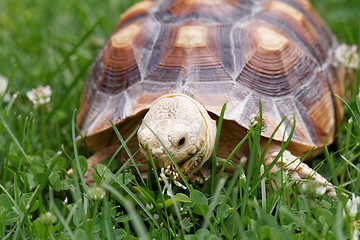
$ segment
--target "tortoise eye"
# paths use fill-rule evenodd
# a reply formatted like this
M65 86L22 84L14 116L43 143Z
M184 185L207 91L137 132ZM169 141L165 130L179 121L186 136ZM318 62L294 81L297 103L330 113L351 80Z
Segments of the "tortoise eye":
M185 142L185 137L183 137L179 140L178 145L178 146L182 146Z

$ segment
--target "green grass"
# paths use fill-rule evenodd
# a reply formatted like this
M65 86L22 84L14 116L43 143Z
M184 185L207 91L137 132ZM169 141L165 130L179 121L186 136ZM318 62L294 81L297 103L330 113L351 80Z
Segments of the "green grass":
M155 171L148 180L140 180L135 173L127 173L122 169L115 174L101 165L98 169L104 180L103 190L88 188L76 173L72 179L65 178L67 169L72 166L81 170L89 153L82 149L78 151L74 143L76 131L72 117L78 105L89 66L114 27L122 11L135 1L115 0L100 1L90 0L55 1L39 0L35 1L3 0L0 5L0 74L6 76L11 83L9 89L10 94L18 93L17 98L1 103L0 122L0 239L131 239L136 237L166 239L219 239L223 238L262 239L349 239L354 225L359 223L360 214L350 217L346 207L347 197L341 195L336 200L325 197L315 198L309 193L304 193L295 183L282 184L282 174L273 176L281 188L265 191L263 187L269 183L262 174L260 178L243 177L240 172L241 165L231 179L223 180L224 174L214 176L203 185L187 185L187 190L176 187L163 194L164 183L155 181L159 177ZM359 195L360 183L359 145L360 141L360 113L358 97L359 71L355 71L352 84L347 83L347 91L344 121L338 128L338 136L335 142L320 155L314 158L312 167L323 166L318 170L341 190ZM358 0L313 0L315 7L330 26L341 42L355 44L360 42L360 26L358 18L360 7ZM36 86L48 84L53 92L49 106L35 109L25 93ZM262 171L256 160L258 156L260 127L256 126L247 134L252 143L250 159L254 176ZM96 190L100 196L105 191L103 199L96 199Z

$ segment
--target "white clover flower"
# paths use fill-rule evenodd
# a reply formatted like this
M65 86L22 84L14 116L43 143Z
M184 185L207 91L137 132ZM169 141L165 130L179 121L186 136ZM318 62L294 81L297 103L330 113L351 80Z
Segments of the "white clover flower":
M246 174L245 176L244 172L242 172L239 179L242 180L244 180L245 182L246 178Z
M355 218L358 212L358 208L360 205L360 197L358 196L355 197L354 193L353 195L352 193L352 198L348 200L346 204L346 208L348 211L351 218L353 222L351 226L352 226L351 235L351 239L354 240L359 240L359 222L355 220ZM346 217L345 210L343 212L343 216Z
M353 45L351 46L344 44L340 44L335 51L335 55L336 61L334 64L336 66L344 66L348 68L357 68L359 65L359 56L357 50L357 45Z
M29 99L35 106L35 107L49 103L52 92L49 85L45 86L40 86L37 88L27 92L26 94Z
M174 184L179 187L180 187L185 190L187 189L187 187L183 185L183 184L176 180L174 180Z
M8 79L5 77L1 75L0 76L0 98L3 97L4 94L8 84ZM11 95L9 93L5 93L7 94L5 95L3 100L5 101L3 102L9 102L11 98ZM13 97L15 98L18 96L16 95Z
M163 178L170 180L170 184L172 181L175 185L184 189L187 189L187 187L182 184L182 183L177 180L178 179L180 175L179 174L176 170L172 170L170 165L169 164L166 168L166 170L163 166L161 169L159 180L159 181L163 181Z
M250 126L253 127L254 127L260 123L260 114L258 113L256 114L251 114L250 117ZM262 122L261 131L264 132L267 130L267 127L265 123L264 122L263 120Z
M258 114L251 114L250 118L250 122L251 126L254 126L258 124L259 116Z
M8 79L5 77L1 75L0 76L0 96L3 96L5 92L6 88L8 84Z
M360 197L353 194L352 193L352 198L348 200L346 204L346 209L348 210L350 218L354 218L358 212L358 208L360 205ZM344 211L344 215L345 217L345 213Z
M105 194L106 194L104 189L100 187L93 187L89 189L88 192L89 197L94 200L100 200L104 198Z
M356 227L352 233L352 238L350 239L355 240L359 240L359 234L360 236L359 231L359 229L357 228Z
M50 212L46 212L46 213L41 215L39 218L39 220L42 224L47 225L51 225L55 223L57 218Z

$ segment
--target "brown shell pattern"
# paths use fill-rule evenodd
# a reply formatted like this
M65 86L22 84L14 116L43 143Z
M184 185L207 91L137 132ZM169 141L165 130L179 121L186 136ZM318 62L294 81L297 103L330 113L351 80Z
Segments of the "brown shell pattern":
M342 107L335 107L334 93L341 94L341 83L336 77L336 71L331 64L332 53L336 40L306 0L259 1L241 0L164 0L162 1L143 1L136 4L122 15L115 30L94 62L85 89L77 121L83 134L92 135L111 127L109 120L117 123L150 107L153 101L162 95L176 93L184 93L199 101L208 111L218 115L224 103L227 103L225 118L236 122L247 129L250 124L250 117L259 111L259 98L262 103L263 118L267 129L262 135L269 138L283 117L288 116L274 137L280 141L289 134L295 118L296 127L292 140L306 147L321 146L323 138L327 144L332 142L335 129L335 114L341 115Z

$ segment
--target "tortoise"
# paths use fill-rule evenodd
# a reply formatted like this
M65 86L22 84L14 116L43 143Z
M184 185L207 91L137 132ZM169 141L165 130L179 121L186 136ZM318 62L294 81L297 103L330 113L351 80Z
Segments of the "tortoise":
M149 147L157 169L168 168L175 169L172 162L157 138L158 137L171 154L186 177L191 177L212 155L216 132L216 126L223 104L227 103L217 156L226 158L249 129L251 117L259 113L259 98L262 103L262 113L263 123L266 127L262 133L261 146L263 147L283 118L287 117L274 136L265 156L265 164L270 165L280 151L282 140L290 135L291 127L295 124L292 139L282 158L273 167L270 174L283 169L296 179L310 178L327 186L326 194L335 196L335 192L324 177L314 171L300 160L312 148L318 149L333 142L337 122L341 121L343 113L341 101L333 95L343 95L343 82L332 63L334 49L337 45L337 40L307 0L262 0L164 0L152 1L147 0L136 3L122 15L114 31L96 58L91 68L82 97L77 122L87 145L95 153L88 160L88 166L95 166L114 153L120 144L109 120L114 123L125 139L140 125L138 132L127 144L132 154L140 148L141 153L135 156L136 161L145 162L148 158L145 146ZM245 145L232 158L235 163L250 153ZM93 167L89 167L85 176L86 182L92 182Z

